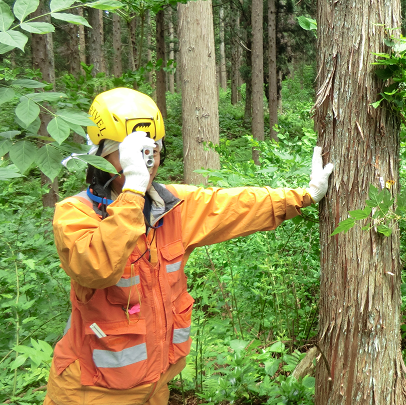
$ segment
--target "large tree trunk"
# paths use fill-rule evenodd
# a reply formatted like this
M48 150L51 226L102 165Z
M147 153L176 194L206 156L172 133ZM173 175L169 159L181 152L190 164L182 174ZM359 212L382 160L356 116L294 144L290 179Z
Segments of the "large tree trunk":
M178 3L179 30L178 31L181 56L182 81L182 112L183 134L184 168L184 179L186 183L194 184L207 183L207 179L193 171L197 169L204 168L218 169L220 167L218 154L213 150L205 150L203 143L208 142L219 143L219 124L216 79L215 52L212 7L211 0L203 1L199 0L182 4Z
M86 43L85 39L86 37L85 33L85 29L83 25L78 25L78 35L79 59L80 63L86 63ZM84 12L82 7L78 7L76 10L77 14L78 15L83 17L84 16ZM82 68L81 73L84 73L84 70Z
M113 16L113 50L114 54L113 65L113 73L115 77L120 77L122 74L122 55L121 32L121 19L119 15L114 13Z
M101 10L88 8L88 12L89 24L93 27L90 31L89 55L90 63L94 65L94 68L92 72L94 75L100 72L106 73L106 66L103 48L104 44L103 11Z
M162 10L156 14L156 50L157 60L162 59L163 62L161 67L156 73L156 93L157 105L165 119L167 117L166 98L166 77L165 72L162 68L166 66L165 57L165 48L164 25L164 11Z
M52 33L47 34L32 34L31 47L33 69L39 69L42 74L42 78L55 86L55 70ZM41 174L41 181L42 185L47 185L49 189L48 193L42 195L42 202L44 207L54 207L54 206L58 199L58 177L52 183L49 178L42 173ZM40 115L41 125L39 131L39 135L44 136L49 136L49 135L46 129L48 124L52 118L51 116L42 112ZM47 12L44 0L41 0L38 8L35 12L31 14L32 17L41 15ZM34 21L38 21L50 22L50 16L46 16Z
M220 86L225 90L227 90L227 71L225 51L224 30L225 25L224 20L224 8L225 7L221 6L219 11L220 41Z
M252 133L254 138L258 140L264 140L264 125L263 86L263 0L253 0L252 3ZM259 152L257 149L253 149L253 157L255 164L259 165Z
M174 33L173 16L172 9L169 5L168 10L168 19L169 37L170 41L169 46L169 58L170 60L174 60L175 56L174 49ZM169 83L169 90L172 94L173 93L175 92L174 83L174 75L175 74L171 73L168 75Z
M277 80L276 51L276 7L275 0L268 0L268 43L269 45L268 54L269 84L268 82L269 92L269 113L270 135L271 139L278 141L277 132L273 129L274 125L278 123L278 119Z
M382 404L404 404L404 377L400 343L400 295L401 273L399 254L399 232L396 228L391 237L383 237L373 229L363 232L358 225L345 234L329 237L339 222L347 218L349 210L364 209L370 183L380 188L389 180L395 180L393 192L398 192L399 166L399 121L395 113L388 108L375 109L370 105L377 100L383 84L374 73L374 53L388 51L383 42L389 29L400 26L400 0L361 0L352 3L329 0L319 3L318 18L319 69L316 107L316 126L319 133L319 143L323 148L325 162L333 162L335 166L328 194L320 203L321 283L319 344L326 361L318 362L316 380L316 405Z

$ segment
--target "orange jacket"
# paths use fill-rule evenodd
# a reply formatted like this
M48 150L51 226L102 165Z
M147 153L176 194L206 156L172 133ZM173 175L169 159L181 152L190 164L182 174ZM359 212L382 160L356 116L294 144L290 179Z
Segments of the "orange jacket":
M311 204L311 197L303 190L257 188L205 189L182 185L163 186L155 184L150 194L154 202L149 222L154 226L164 224L146 235L143 213L144 198L123 192L107 209L109 216L102 221L84 196L71 197L57 204L54 221L55 240L62 266L72 280L71 298L72 314L64 336L55 349L54 361L58 374L78 358L81 366L81 383L109 388L126 389L156 381L167 368L189 352L191 341L189 337L193 299L186 291L186 279L183 269L189 255L195 247L219 242L258 231L275 229L282 221L300 214L300 208ZM96 324L105 336L99 337L90 326Z

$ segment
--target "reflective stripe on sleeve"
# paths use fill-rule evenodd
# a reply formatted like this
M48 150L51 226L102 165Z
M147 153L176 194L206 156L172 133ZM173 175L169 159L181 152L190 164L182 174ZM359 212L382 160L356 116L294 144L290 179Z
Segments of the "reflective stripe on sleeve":
M177 344L186 342L189 338L191 329L191 326L190 326L186 328L176 329L174 329L173 339L173 343Z
M116 286L121 287L130 287L134 285L136 285L140 283L140 280L139 275L137 275L127 279L125 278L121 278L117 284L116 285Z
M127 348L120 351L116 352L105 350L101 350L95 349L93 352L93 360L97 368L115 368L124 367L147 359L146 343L142 343L142 344Z
M67 335L66 334L70 328L71 326L71 314L68 319L67 323L65 327L63 335Z
M181 261L174 263L170 264L166 264L166 269L167 273L169 273L177 271L180 269L182 261Z

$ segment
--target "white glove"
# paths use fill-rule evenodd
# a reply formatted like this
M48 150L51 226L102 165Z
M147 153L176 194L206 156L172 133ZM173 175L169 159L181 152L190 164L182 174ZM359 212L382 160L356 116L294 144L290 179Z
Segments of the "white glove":
M333 163L329 163L323 168L322 158L321 154L322 148L320 147L315 147L313 156L312 161L312 172L310 178L309 188L306 189L315 203L318 203L325 195L327 191L328 185L328 180L331 173L334 167Z
M125 177L125 181L122 192L123 191L127 190L142 194L144 195L150 179L150 174L144 161L142 152L143 148L148 147L154 148L156 146L154 140L147 137L147 133L139 131L140 132L134 132L127 136L119 145L120 161Z

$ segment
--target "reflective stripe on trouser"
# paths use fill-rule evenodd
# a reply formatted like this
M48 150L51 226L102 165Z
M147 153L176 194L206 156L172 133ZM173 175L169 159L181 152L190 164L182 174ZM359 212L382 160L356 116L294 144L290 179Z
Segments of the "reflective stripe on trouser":
M137 275L127 279L125 278L121 278L117 284L116 285L116 286L121 287L130 287L134 285L136 285L140 283L140 279L139 275Z
M174 329L173 340L172 342L176 344L184 343L185 342L189 339L191 328L191 326L190 326L186 328Z
M114 352L116 351L103 350L95 349L93 352L93 360L97 368L115 368L124 367L138 362L147 359L147 354L146 345L147 344L143 343L138 345L124 349L121 351Z
M177 271L181 268L182 261L181 261L174 263L170 264L166 264L166 269L167 273L171 273Z

